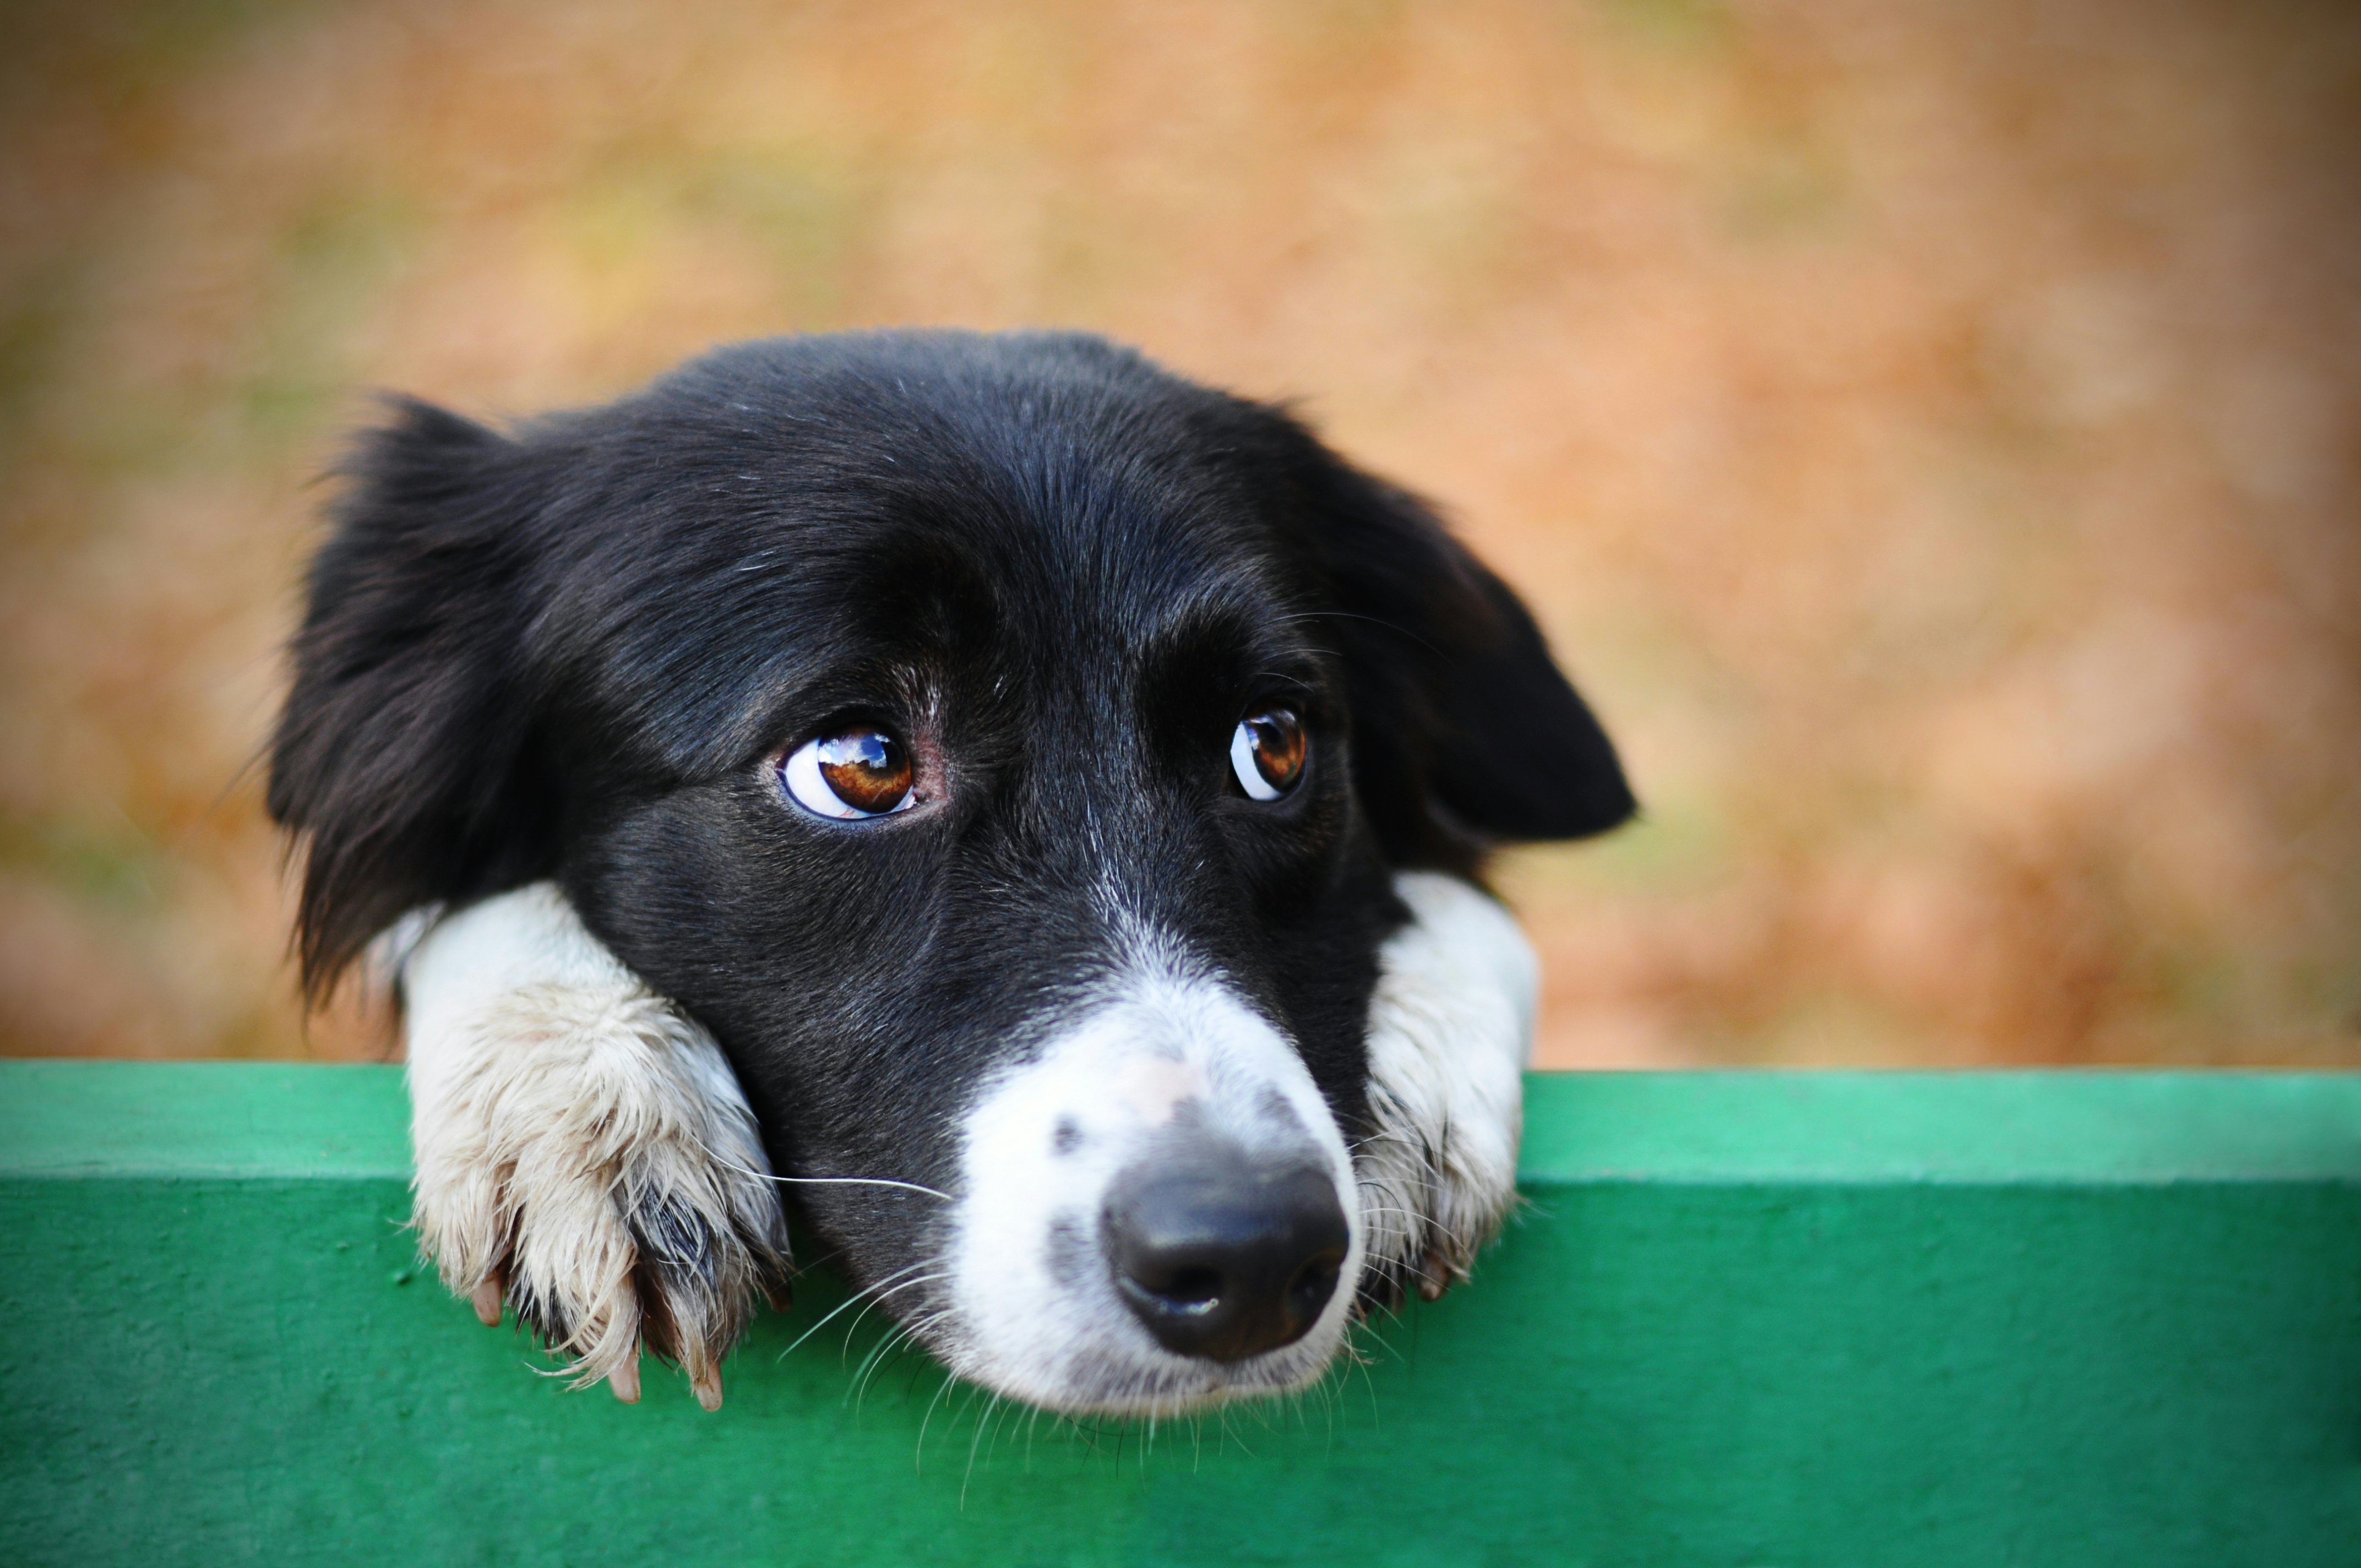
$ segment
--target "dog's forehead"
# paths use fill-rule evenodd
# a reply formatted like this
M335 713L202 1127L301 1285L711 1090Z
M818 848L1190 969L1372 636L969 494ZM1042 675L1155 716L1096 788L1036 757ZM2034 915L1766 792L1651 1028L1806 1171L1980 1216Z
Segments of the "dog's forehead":
M1242 406L1161 378L1069 382L1004 374L876 385L874 377L840 375L656 406L615 428L606 488L628 498L608 509L565 590L555 634L674 766L705 769L770 739L760 732L779 700L846 667L933 652L958 636L1060 678L1123 676L1160 647L1224 641L1266 661L1304 652L1302 576L1271 516L1278 490L1249 442L1224 441L1207 422L1238 421ZM664 460L642 473L642 459L661 447Z

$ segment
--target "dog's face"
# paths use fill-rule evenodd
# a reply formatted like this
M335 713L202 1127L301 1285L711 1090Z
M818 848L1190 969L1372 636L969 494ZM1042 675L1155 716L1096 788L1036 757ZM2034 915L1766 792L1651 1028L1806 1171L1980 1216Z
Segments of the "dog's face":
M1161 1409L1305 1381L1330 1359L1356 1298L1398 1292L1407 1259L1373 1253L1353 1149L1371 1128L1367 1028L1383 946L1405 919L1392 874L1417 866L1469 873L1487 839L1569 837L1613 826L1631 806L1610 750L1512 598L1408 499L1345 467L1282 414L1195 388L1089 338L896 334L760 344L711 356L637 399L502 438L417 407L362 451L342 531L323 554L274 774L273 808L313 834L304 935L313 974L326 974L402 911L554 875L613 953L720 1040L806 1215L839 1263L955 1367L1014 1395L1066 1409Z

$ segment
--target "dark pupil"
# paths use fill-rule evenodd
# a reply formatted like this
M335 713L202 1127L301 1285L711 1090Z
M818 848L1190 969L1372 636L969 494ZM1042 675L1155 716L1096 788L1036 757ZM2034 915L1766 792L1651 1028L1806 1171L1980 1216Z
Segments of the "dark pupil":
M854 730L822 741L818 751L819 772L830 789L847 805L863 812L883 812L894 808L908 792L912 784L909 763L902 747L889 736L878 731Z
M1284 789L1291 786L1302 770L1305 750L1304 733L1294 714L1279 709L1247 719L1257 772L1274 788Z

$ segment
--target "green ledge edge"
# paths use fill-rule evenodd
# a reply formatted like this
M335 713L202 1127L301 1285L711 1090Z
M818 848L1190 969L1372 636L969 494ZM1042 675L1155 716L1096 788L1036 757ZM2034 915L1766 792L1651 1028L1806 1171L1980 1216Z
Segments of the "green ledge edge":
M407 1232L405 1102L396 1068L10 1061L0 1079L0 1563L958 1563L2198 1564L2361 1563L2361 1075L2105 1072L1532 1074L1518 1217L1464 1288L1372 1326L1354 1364L1311 1396L1155 1426L1043 1419L951 1382L856 1310L824 1270L806 1276L792 1312L764 1315L729 1365L724 1409L705 1416L676 1375L652 1366L640 1407L567 1388L512 1331L485 1331L419 1266Z

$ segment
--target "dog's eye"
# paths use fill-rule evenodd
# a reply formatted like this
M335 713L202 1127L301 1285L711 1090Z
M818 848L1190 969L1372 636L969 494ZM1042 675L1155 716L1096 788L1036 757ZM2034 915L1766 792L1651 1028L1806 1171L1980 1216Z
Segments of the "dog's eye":
M873 817L904 810L914 805L912 767L906 749L890 735L873 728L856 727L806 741L779 765L783 787L798 805L820 816L842 820Z
M1252 714L1237 725L1231 742L1230 756L1235 778L1249 797L1258 801L1274 801L1292 789L1302 774L1306 754L1306 736L1297 715L1280 707Z

